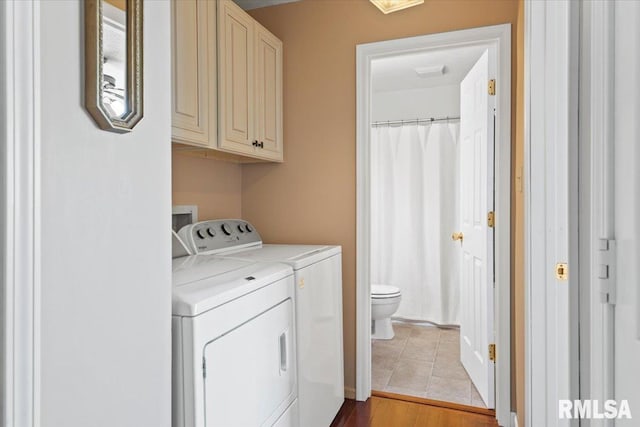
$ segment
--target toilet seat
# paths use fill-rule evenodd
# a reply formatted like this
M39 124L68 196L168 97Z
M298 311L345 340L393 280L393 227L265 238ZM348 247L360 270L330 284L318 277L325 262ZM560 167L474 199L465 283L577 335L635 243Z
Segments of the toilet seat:
M399 288L393 286L385 285L373 284L371 287L371 299L378 299L395 298L400 296L401 292Z

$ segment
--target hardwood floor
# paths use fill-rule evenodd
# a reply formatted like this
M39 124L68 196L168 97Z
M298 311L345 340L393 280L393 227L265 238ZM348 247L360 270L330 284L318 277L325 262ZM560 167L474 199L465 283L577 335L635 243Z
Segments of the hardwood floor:
M491 416L416 403L393 399L372 396L367 402L357 402L353 400L346 400L330 427L447 427L498 427L497 421Z

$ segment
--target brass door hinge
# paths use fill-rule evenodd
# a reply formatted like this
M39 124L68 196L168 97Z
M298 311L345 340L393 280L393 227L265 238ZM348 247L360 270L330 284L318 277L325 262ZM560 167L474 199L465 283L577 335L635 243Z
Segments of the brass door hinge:
M489 360L491 361L495 361L496 359L496 353L495 344L489 344Z
M495 223L495 215L493 211L489 211L487 215L487 221L488 227L493 228Z
M496 93L496 80L494 79L490 79L488 85L488 91L489 95L495 95Z
M568 264L566 263L557 263L555 267L555 271L556 277L559 280L565 281L568 280Z

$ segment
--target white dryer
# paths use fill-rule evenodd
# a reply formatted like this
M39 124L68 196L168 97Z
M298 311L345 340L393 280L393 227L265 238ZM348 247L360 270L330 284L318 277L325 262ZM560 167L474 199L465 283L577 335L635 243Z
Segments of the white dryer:
M205 255L176 257L173 262L173 280L172 335L173 340L172 385L172 427L260 427L264 426L299 427L298 420L293 277L291 267L284 264L248 262Z
M285 263L293 267L295 286L298 376L298 398L301 427L329 427L344 401L343 333L342 322L342 274L340 246L309 245L263 245L259 234L251 224L241 220L215 220L195 223L181 229L179 234L194 253L216 254L227 259L260 262Z

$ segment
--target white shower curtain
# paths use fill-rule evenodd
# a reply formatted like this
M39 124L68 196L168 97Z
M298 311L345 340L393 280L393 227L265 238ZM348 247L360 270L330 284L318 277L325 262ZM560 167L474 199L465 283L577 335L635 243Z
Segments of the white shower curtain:
M461 248L459 242L452 241L451 233L458 230L458 137L459 125L455 123L436 123L424 125L383 126L372 128L371 149L371 279L373 284L387 284L401 288L402 300L395 317L452 325L459 322L459 279Z

